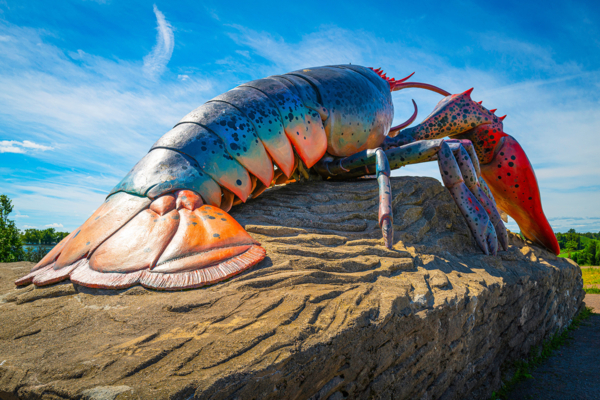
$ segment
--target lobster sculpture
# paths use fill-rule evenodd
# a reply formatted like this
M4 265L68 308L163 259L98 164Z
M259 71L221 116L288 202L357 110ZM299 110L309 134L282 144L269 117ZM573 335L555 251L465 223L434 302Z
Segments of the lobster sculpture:
M531 164L518 142L503 131L503 119L470 98L471 90L454 95L431 85L389 78L380 70L351 65L339 65L306 69L245 83L209 101L190 113L154 144L150 151L111 192L106 200L86 222L57 245L24 277L16 281L16 285L48 285L68 278L81 285L98 288L124 288L137 284L156 289L172 290L198 287L224 280L253 266L265 258L265 250L227 213L232 206L256 197L270 186L295 180L348 178L376 174L380 192L379 221L386 247L391 248L393 241L390 170L411 164L437 160L443 181L465 218L479 246L485 254L496 254L499 248L508 249L507 233L495 205L516 220L524 236L558 254L561 249L543 212L536 179ZM402 125L391 127L393 116L392 91L415 87L431 90L445 96L422 124L406 129L416 118L417 106L412 117Z

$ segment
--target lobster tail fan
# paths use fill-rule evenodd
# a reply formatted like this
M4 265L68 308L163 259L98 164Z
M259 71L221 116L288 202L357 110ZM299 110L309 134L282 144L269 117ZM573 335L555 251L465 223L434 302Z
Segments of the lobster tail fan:
M93 215L63 243L58 245L47 259L48 264L34 267L31 273L15 282L18 286L33 283L38 286L48 285L70 278L74 283L93 288L121 289L138 284L155 289L174 290L193 288L215 283L237 274L261 261L266 253L234 219L221 209L205 204L197 193L189 190L181 190L158 197L153 201L147 198L119 192L108 198Z

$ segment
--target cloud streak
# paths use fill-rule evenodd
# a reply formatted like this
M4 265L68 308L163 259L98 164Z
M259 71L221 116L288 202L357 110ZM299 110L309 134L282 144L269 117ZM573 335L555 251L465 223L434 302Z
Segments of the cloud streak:
M144 57L144 63L143 70L145 75L148 79L155 80L163 74L172 55L174 47L174 38L173 29L169 22L165 18L164 14L154 4L153 8L157 21L157 41L150 54Z
M54 147L37 144L31 141L27 140L21 142L12 140L13 141L0 141L0 153L10 153L25 154L28 150L39 151L45 151L52 150Z

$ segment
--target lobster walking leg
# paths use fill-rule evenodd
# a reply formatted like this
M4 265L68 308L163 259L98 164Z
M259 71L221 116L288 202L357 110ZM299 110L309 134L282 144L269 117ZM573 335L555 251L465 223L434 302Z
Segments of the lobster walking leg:
M382 234L384 239L385 248L391 249L393 244L393 223L392 200L392 195L390 181L390 167L385 152L380 148L373 150L368 150L367 153L375 154L376 158L376 172L379 188L379 225L382 230Z
M366 167L373 166L377 177L379 188L379 216L378 220L384 240L385 247L391 250L393 243L393 226L392 195L390 181L390 177L391 169L385 152L380 148L362 151L346 158L334 159L321 159L316 166L317 171L324 177L332 177L338 175L345 176L350 170L361 166ZM364 175L365 171L363 168L359 175Z
M493 203L477 185L475 167L469 155L460 143L452 144L458 150L455 155L449 144L442 140L417 141L416 142L387 151L392 169L399 168L405 165L419 163L438 159L443 182L448 189L465 218L479 245L485 254L496 254L498 245L498 231L502 237L500 241L503 248L507 249L508 242L506 230Z

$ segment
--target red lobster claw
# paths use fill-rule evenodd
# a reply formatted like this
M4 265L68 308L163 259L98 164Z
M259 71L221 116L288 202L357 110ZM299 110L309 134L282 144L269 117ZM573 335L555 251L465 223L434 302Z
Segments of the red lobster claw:
M498 207L512 217L518 224L523 235L529 239L544 246L556 254L560 254L560 248L553 231L543 211L537 180L532 166L526 154L518 142L511 136L503 132L498 132L500 141L491 162L481 165L481 173L488 184L495 198Z

